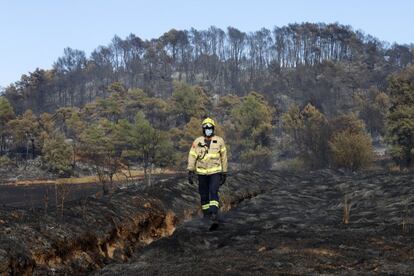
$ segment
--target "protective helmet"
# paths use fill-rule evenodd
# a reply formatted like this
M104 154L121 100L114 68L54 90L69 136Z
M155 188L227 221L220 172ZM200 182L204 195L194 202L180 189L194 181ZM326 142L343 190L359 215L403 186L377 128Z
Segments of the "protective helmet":
M214 130L215 124L214 120L210 118L206 118L202 123L202 128L204 136L208 137L212 137L214 134Z
M215 127L215 123L214 120L208 117L209 118L204 119L202 123L203 128L208 125L210 125L214 127Z

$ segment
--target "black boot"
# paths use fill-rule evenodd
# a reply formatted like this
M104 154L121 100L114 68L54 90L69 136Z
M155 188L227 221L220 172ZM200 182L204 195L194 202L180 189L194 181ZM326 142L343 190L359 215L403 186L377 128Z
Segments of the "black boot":
M216 213L211 213L210 215L210 219L212 223L218 223L218 217Z
M210 216L210 220L211 224L209 230L209 231L213 231L217 229L219 225L219 223L217 213L212 213Z
M211 216L209 210L203 210L203 219L208 220L210 217Z

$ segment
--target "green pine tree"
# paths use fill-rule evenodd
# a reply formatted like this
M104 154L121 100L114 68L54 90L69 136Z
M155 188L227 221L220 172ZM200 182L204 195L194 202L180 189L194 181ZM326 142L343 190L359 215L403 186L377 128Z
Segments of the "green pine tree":
M411 167L414 151L414 65L399 74L391 78L389 87L390 99L391 104L387 118L387 122L386 126L387 130L387 141L391 147L391 153L397 162L401 165L407 167Z
M98 122L93 124L84 130L80 136L81 144L81 149L80 154L84 160L93 165L96 173L98 176L103 188L103 193L106 194L109 192L108 182L111 187L113 183L113 177L121 168L121 152L116 145L115 128L115 124L105 119L102 119Z
M72 158L72 150L71 146L67 143L62 135L56 135L56 137L50 138L45 141L42 151L43 156L41 157L46 164L49 170L58 174L61 176L69 176L72 172L73 169L71 160Z
M271 167L272 163L271 138L272 126L272 110L264 99L259 93L252 92L242 99L241 104L232 109L232 115L233 120L232 129L229 129L230 143L233 147L232 152L236 155L233 157L239 160L243 168L251 167L257 169L267 169Z
M165 133L152 127L152 126L141 111L136 114L134 123L130 123L126 120L120 120L120 121L117 127L117 137L118 144L122 144L126 146L123 149L122 156L127 160L141 163L143 167L145 179L147 184L151 183L152 170L154 166L161 167L169 166L175 162L175 155L173 149L172 144Z
M7 132L7 124L10 120L14 118L15 115L12 107L9 101L4 97L0 97L0 156L2 156L6 147L6 141L5 137Z

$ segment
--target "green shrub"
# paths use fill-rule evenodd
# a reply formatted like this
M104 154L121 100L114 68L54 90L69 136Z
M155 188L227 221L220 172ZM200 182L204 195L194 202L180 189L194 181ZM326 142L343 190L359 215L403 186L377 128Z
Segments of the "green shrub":
M11 159L6 156L0 156L0 168L6 167L12 165L12 163Z
M46 164L47 168L51 171L56 173L62 176L70 175L73 169L72 164L72 159L73 155L71 146L65 142L63 136L57 136L59 137L47 139L44 144L42 151L43 151L43 160Z
M370 165L372 161L374 156L371 138L367 133L363 132L357 133L345 130L337 133L332 138L329 143L330 149L332 153L335 164L338 167L348 169L354 171L366 167Z

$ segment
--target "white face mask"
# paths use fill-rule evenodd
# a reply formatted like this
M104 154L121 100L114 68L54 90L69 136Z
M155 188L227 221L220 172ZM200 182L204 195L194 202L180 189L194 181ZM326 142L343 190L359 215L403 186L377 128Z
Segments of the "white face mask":
M213 133L213 129L205 129L205 135L208 137L212 135Z

